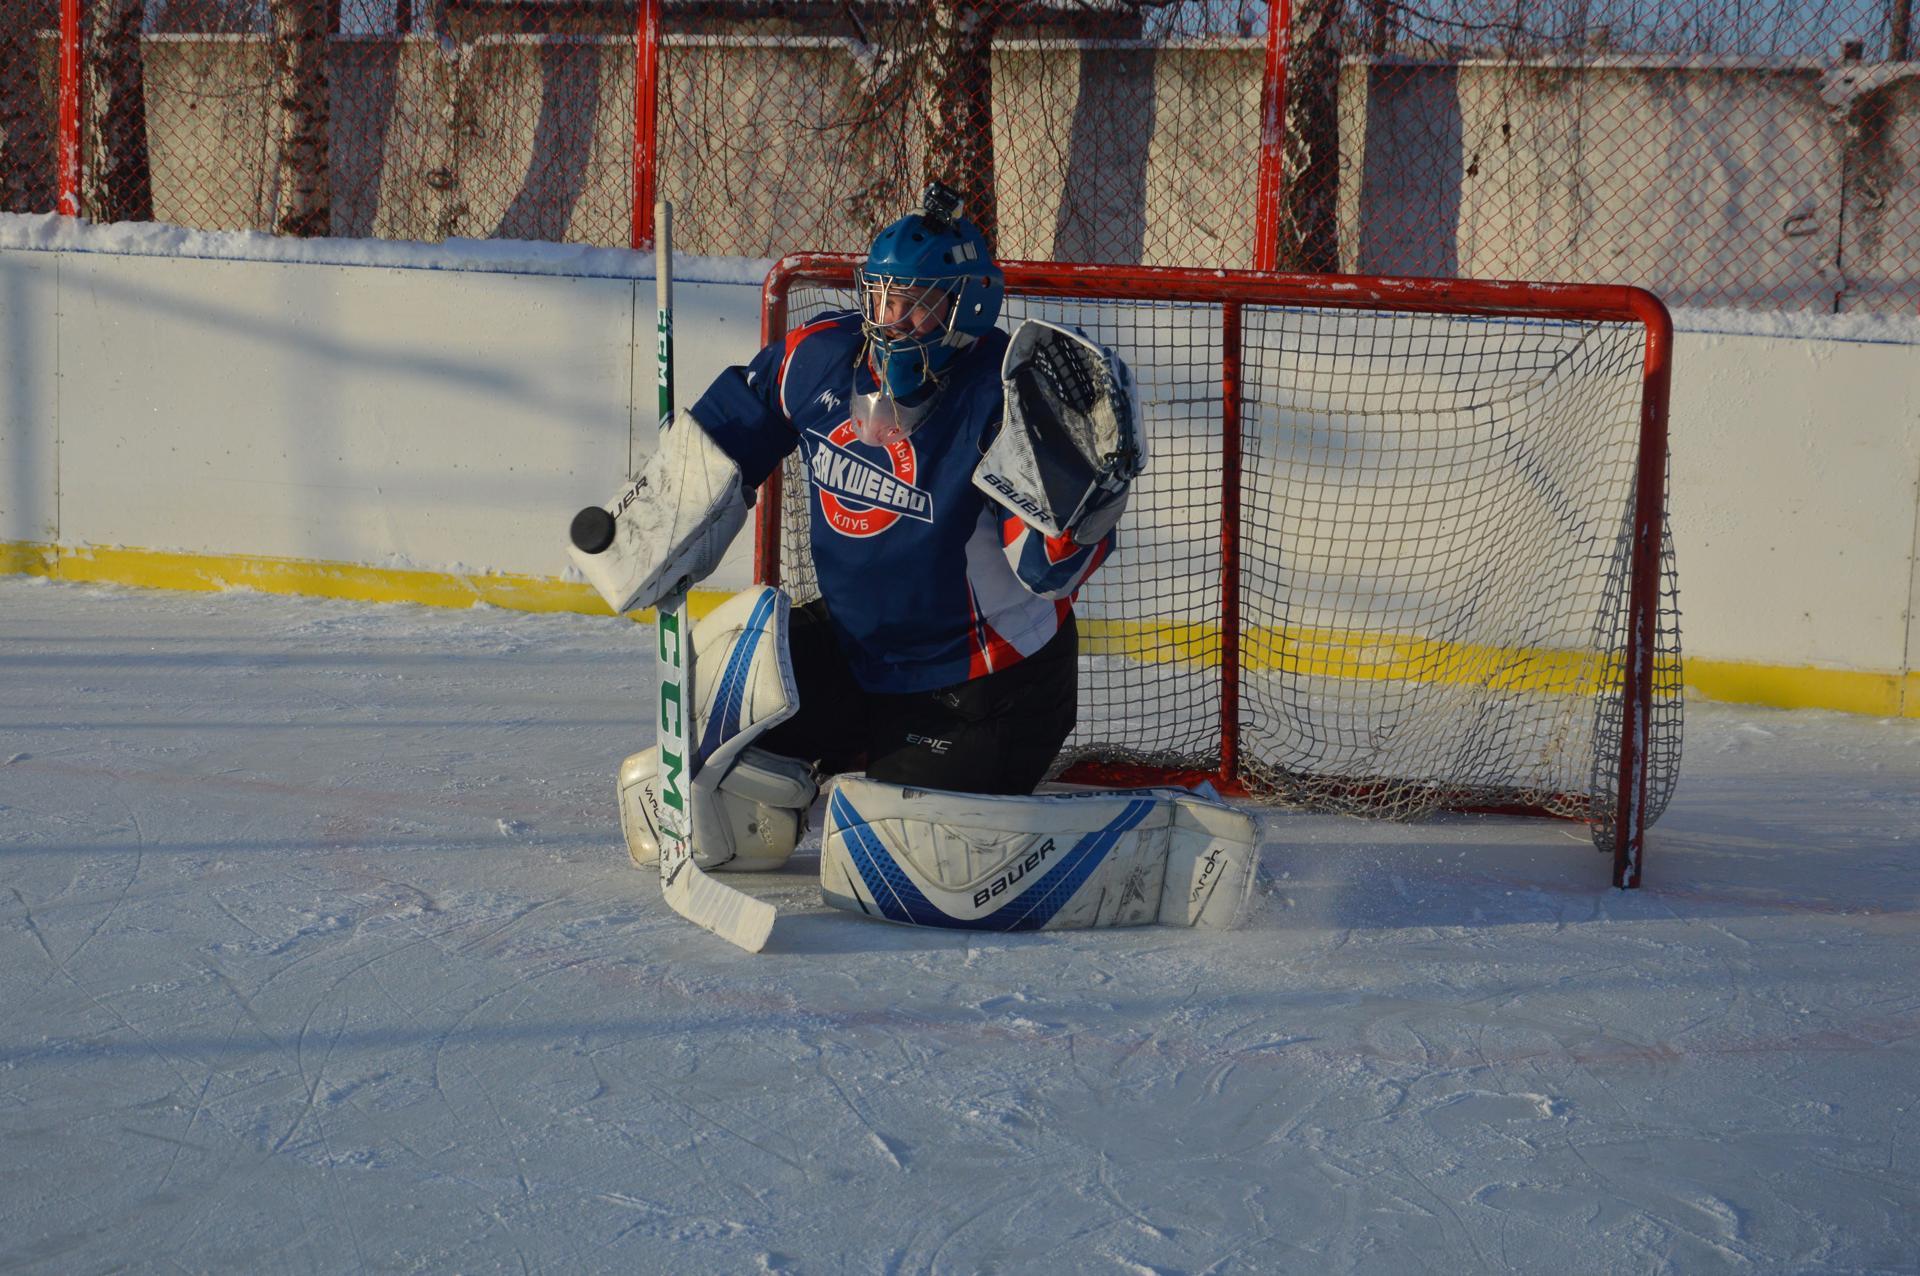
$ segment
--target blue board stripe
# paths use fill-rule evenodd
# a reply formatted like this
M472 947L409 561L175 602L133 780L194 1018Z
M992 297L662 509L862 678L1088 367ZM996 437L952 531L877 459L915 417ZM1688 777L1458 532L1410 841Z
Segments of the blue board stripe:
M756 603L743 630L732 648L696 756L702 763L722 744L738 732L741 712L757 645L764 633L778 597L776 591L767 588Z
M941 910L914 885L869 825L840 790L836 789L830 807L837 827L870 894L889 920L925 926L1005 932L1042 929L1097 869L1122 836L1142 822L1156 805L1150 798L1133 801L1106 826L1083 837L1065 857L1032 886L1001 909L978 919L957 918Z

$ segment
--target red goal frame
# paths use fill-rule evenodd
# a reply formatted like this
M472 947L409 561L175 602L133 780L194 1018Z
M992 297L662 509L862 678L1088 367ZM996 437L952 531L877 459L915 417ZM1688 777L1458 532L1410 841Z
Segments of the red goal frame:
M1665 500L1672 337L1671 316L1656 295L1634 287L1461 280L1312 275L1165 267L1142 267L1010 261L1001 263L1009 292L1038 297L1129 300L1142 298L1218 305L1221 317L1222 446L1220 460L1222 590L1220 764L1216 771L1172 771L1092 762L1077 764L1062 779L1113 784L1209 781L1226 794L1246 794L1239 767L1239 588L1241 477L1241 313L1249 305L1485 316L1519 316L1638 324L1646 332L1628 573L1628 639L1623 672L1621 740L1613 844L1613 883L1629 890L1641 882L1647 820L1647 740L1653 697ZM769 272L762 290L762 344L778 341L786 331L788 297L797 285L851 289L859 255L807 253L783 257ZM755 516L755 575L758 583L780 584L781 474L777 469L764 486ZM1507 813L1549 814L1540 809L1507 807Z

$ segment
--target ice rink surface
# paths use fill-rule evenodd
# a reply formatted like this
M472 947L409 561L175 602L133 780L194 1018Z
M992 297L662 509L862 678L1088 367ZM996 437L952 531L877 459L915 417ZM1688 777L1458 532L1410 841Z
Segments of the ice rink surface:
M1580 827L1459 817L1411 826L1267 813L1255 913L1232 934L1163 929L994 937L893 928L821 906L812 853L745 884L783 908L769 951L748 957L673 915L620 848L610 777L643 736L652 677L641 630L611 619L421 609L263 596L148 593L0 578L0 1269L9 1272L1448 1272L1920 1272L1920 722L1693 704L1679 795L1651 836L1645 890L1617 893Z

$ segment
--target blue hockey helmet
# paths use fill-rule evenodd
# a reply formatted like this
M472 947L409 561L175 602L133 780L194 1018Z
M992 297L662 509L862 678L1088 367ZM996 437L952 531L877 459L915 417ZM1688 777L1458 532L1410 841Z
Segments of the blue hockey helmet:
M867 374L857 386L852 411L861 440L877 446L906 437L924 418L952 361L996 324L1004 292L1004 279L979 229L965 217L959 193L936 181L928 185L921 206L884 229L873 242L867 259L856 275L867 355Z

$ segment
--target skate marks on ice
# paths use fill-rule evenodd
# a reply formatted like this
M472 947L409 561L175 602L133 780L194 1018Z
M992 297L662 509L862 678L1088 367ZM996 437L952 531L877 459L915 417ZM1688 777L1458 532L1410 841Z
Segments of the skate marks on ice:
M1693 709L1700 759L1655 835L1660 871L1642 893L1613 893L1579 828L1460 819L1388 826L1327 817L1267 817L1260 908L1243 931L953 935L862 922L819 905L808 858L747 885L789 912L767 953L749 961L671 914L619 850L610 772L637 732L616 706L650 689L630 663L632 628L578 618L422 611L242 596L201 598L0 582L0 753L30 755L0 769L0 985L10 1028L0 1059L0 1146L17 1187L0 1200L0 1267L66 1270L179 1263L191 1269L1006 1271L1540 1270L1897 1270L1915 1246L1916 896L1912 727L1822 716Z

